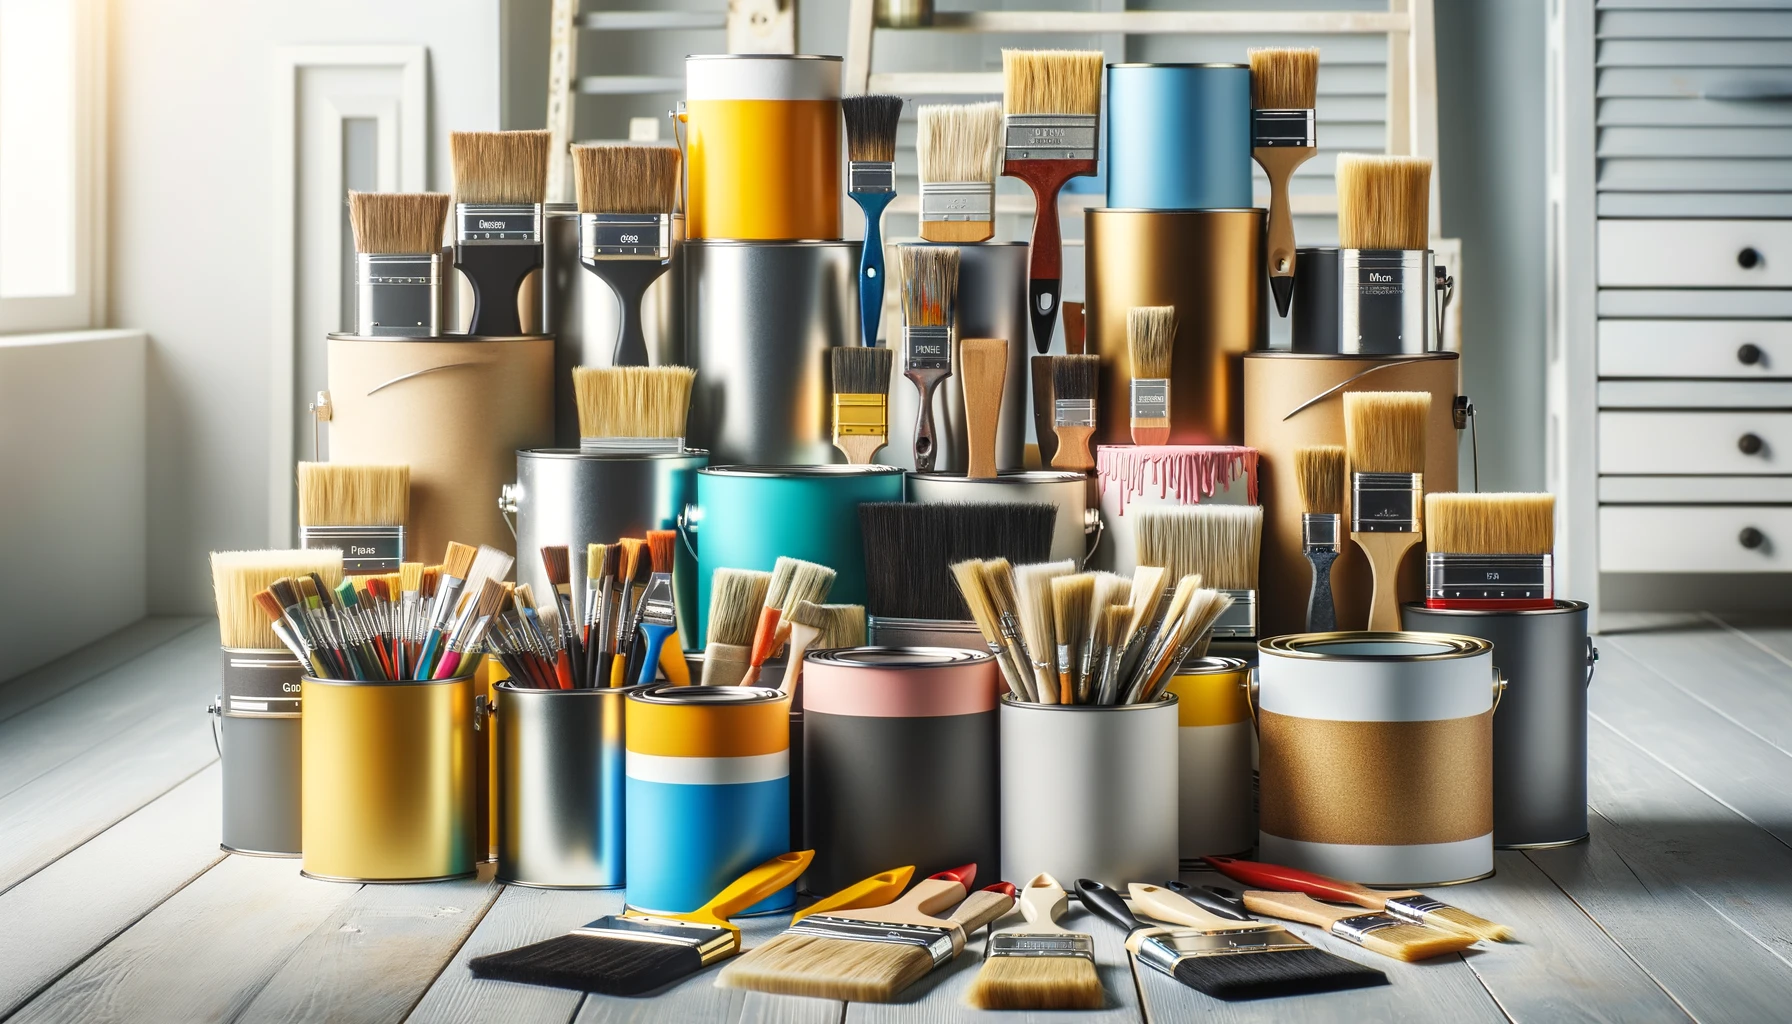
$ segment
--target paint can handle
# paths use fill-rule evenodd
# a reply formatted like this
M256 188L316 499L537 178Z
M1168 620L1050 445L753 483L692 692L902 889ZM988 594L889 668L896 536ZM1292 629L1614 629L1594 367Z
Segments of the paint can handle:
M1240 685L1244 692L1246 703L1254 728L1259 725L1258 714L1258 703L1260 687L1260 667L1251 665L1245 678L1241 681Z
M1499 671L1496 666L1492 671L1493 682L1492 687L1492 706L1489 714L1496 713L1508 686L1508 681Z
M1586 637L1586 678L1585 685L1589 688L1595 672L1597 662L1599 658L1599 653L1590 635Z
M212 733L214 740L214 748L222 758L220 728L222 708L222 698L220 694L208 707L207 711L210 718Z
M687 504L677 517L676 526L681 541L694 561L698 558L697 548L694 539L698 532L702 514L701 508L694 504Z
M1091 506L1085 508L1083 529L1085 538L1094 537L1085 541L1085 554L1079 564L1079 568L1085 568L1096 552L1105 534L1105 523L1098 507Z
M520 483L502 484L497 504L501 514L512 534L514 540L518 539L516 519L520 503L521 491Z

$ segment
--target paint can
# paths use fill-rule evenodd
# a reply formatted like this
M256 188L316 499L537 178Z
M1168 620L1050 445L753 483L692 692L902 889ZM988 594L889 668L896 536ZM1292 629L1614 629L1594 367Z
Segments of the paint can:
M492 714L497 743L498 811L496 878L503 883L548 888L619 888L625 884L624 816L625 758L623 739L626 696L637 687L550 690L499 682Z
M856 342L859 325L857 281L860 241L755 243L700 239L684 244L686 364L697 369L688 424L688 443L709 450L718 464L797 465L837 463L844 457L832 444L830 349Z
M1432 250L1375 250L1317 247L1298 249L1291 327L1292 351L1307 353L1362 355L1415 355L1440 349L1441 311L1450 299L1449 278L1439 275Z
M824 895L897 864L914 864L920 874L975 862L980 877L998 873L997 691L1001 680L990 654L933 647L861 647L810 653L806 658L803 680L805 846L816 852L804 880L804 890Z
M387 340L332 334L328 341L329 418L328 460L343 463L404 464L410 466L410 515L406 525L406 558L427 563L441 562L450 541L510 550L513 540L492 498L514 478L516 450L546 446L553 436L553 390L554 340L549 337Z
M305 669L287 649L225 648L223 652L223 685L221 694L210 708L222 774L221 848L230 853L293 858L301 853L301 682Z
M688 55L682 120L686 128L687 211L692 239L789 240L832 240L841 237L840 93L841 56L756 54Z
M1050 551L1051 560L1075 559L1080 566L1093 554L1103 539L1102 522L1098 512L1090 507L1090 482L1082 473L1057 470L1025 470L1001 473L998 477L978 479L934 473L908 473L907 478L908 501L924 504L1044 503L1056 506L1057 512Z
M1148 210L1246 209L1252 206L1252 106L1250 65L1221 63L1188 64L1122 63L1107 65L1107 207L1115 209Z
M1104 534L1108 540L1096 562L1100 568L1130 576L1137 565L1137 543L1130 511L1142 508L1212 503L1249 505L1258 503L1258 452L1244 446L1164 446L1102 445L1096 449L1096 469Z
M1247 695L1249 668L1242 659L1219 657L1185 660L1173 675L1166 690L1178 698L1179 854L1184 868L1197 867L1202 856L1240 853L1255 844L1253 738Z
M1170 444L1241 444L1244 408L1238 358L1248 351L1268 345L1262 269L1266 210L1234 209L1163 211L1104 209L1087 211L1085 227L1087 276L1087 352L1101 356L1097 443L1130 444L1131 372L1127 341L1127 313L1135 306L1174 306L1177 320L1170 381Z
M682 913L698 908L749 868L786 851L789 838L789 696L765 687L659 685L636 689L626 698L626 851L629 905L634 909ZM795 889L791 885L746 910L747 915L785 910L793 904Z
M988 652L988 645L973 620L945 620L876 616L867 616L867 638L870 645L876 647L927 648L945 648L964 651Z
M1508 683L1493 725L1493 840L1496 848L1534 848L1566 845L1587 840L1588 691L1597 654L1588 632L1588 606L1583 602L1557 600L1553 609L1512 610L1430 609L1418 603L1402 606L1404 628L1480 637L1493 644L1493 661Z
M1178 869L1178 698L1168 693L1155 703L1123 705L1049 705L1020 702L1007 693L1000 698L1001 878L1028 878L1043 871L1059 878L1088 878L1119 886L1133 880L1176 877Z
M487 845L478 806L478 746L485 743L484 703L476 701L472 675L447 680L407 682L358 682L304 677L302 684L304 715L302 774L303 875L328 881L387 882L431 881L470 876Z
M1493 873L1492 722L1503 683L1493 663L1493 646L1483 639L1438 633L1334 632L1284 635L1260 641L1255 702L1259 740L1259 855L1262 860L1373 885L1416 887L1470 881Z
M1007 363L995 445L995 461L999 472L1024 470L1030 378L1029 322L1026 313L1028 244L1024 242L989 242L942 247L956 248L960 257L951 376L935 393L935 419L938 438L937 472L964 474L968 464L960 342L966 338L1002 338L1008 342ZM881 463L914 470L913 439L919 411L919 394L913 383L902 375L903 350L900 340L900 316L887 317L895 361L888 401L888 444L876 458ZM902 285L895 281L889 289L898 293ZM918 249L931 243L910 243Z
M867 592L858 504L869 502L899 502L903 500L903 472L895 467L827 465L819 466L732 466L705 468L697 472L697 504L686 510L683 522L688 542L694 536L697 559L697 637L706 637L711 578L717 568L771 571L780 555L831 566L837 574L828 598L831 603L864 604Z

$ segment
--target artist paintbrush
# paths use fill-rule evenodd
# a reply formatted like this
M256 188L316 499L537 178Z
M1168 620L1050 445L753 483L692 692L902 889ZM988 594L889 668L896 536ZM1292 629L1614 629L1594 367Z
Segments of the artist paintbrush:
M896 195L894 162L897 132L903 100L892 95L862 95L842 98L841 105L848 141L848 195L863 210L865 221L859 273L861 344L866 347L876 346L885 288L885 271L881 223L883 212Z
M903 317L904 373L918 391L917 420L914 432L913 453L916 472L932 472L937 458L939 440L935 427L934 396L940 384L952 374L952 339L960 255L955 247L907 245L899 247L903 277Z

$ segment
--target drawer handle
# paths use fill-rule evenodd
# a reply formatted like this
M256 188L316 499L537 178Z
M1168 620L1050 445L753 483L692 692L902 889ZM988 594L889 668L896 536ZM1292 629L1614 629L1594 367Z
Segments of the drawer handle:
M1765 447L1763 440L1757 435L1751 432L1743 435L1738 439L1737 447L1744 455L1755 455L1760 453Z
M1753 343L1744 343L1738 348L1736 356L1740 364L1753 366L1760 363L1764 354L1761 348Z
M1738 536L1738 541L1743 548L1752 550L1762 547L1766 541L1765 535L1758 529L1751 526L1741 530Z
M1753 247L1744 247L1738 254L1736 258L1739 266L1744 269L1753 269L1763 263L1763 258L1760 252Z

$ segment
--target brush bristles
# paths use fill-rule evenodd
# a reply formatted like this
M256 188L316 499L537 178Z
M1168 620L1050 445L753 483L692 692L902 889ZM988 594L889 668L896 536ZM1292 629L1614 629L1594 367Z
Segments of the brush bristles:
M1426 457L1426 429L1430 413L1431 395L1426 392L1356 392L1343 395L1348 472L1353 473L1423 473Z
M677 534L675 530L650 530L645 534L650 556L650 562L655 573L672 573L676 551L675 543Z
M887 395L892 375L894 352L888 347L853 346L833 347L830 354L834 394L866 394Z
M580 145L572 147L578 208L580 213L670 214L675 208L679 176L679 150L674 146L608 144L604 145Z
M1006 114L1065 114L1092 115L1099 113L1102 70L1105 54L1101 51L1041 50L1003 49L1004 101Z
M898 248L903 274L903 316L905 325L910 327L951 326L959 273L959 250L954 246L903 245Z
M645 367L628 366L599 368L575 366L573 375L581 438L664 438L685 436L687 417L696 370L679 366Z
M967 618L967 610L955 585L950 565L963 560L1003 557L1024 563L1048 558L1057 509L1049 504L1000 503L982 504L863 503L859 510L866 569L867 603L874 616L957 621Z
M408 465L365 465L300 462L297 475L299 522L305 526L398 526L404 524L408 516L410 470Z
M916 946L887 942L846 940L786 933L726 965L717 977L717 985L774 994L859 1002L886 1002L928 973L934 966L931 955Z
M479 551L476 547L458 542L448 542L441 567L443 575L465 580Z
M1345 450L1343 446L1323 445L1297 448L1295 452L1295 463L1298 493L1304 512L1341 514L1344 496Z
M999 162L1002 108L999 102L960 105L927 105L919 108L916 141L919 179L923 182L994 182Z
M776 561L765 599L765 606L779 608L782 614L788 614L800 602L809 602L818 605L824 601L838 573L830 567L813 562L781 556Z
M1088 400L1096 397L1100 359L1098 355L1075 355L1053 356L1052 361L1054 396L1055 400Z
M1379 929L1366 933L1362 939L1363 949L1406 962L1415 962L1466 949L1477 941L1476 936L1417 925L1402 925Z
M722 568L715 571L711 585L711 600L707 622L709 642L743 646L751 646L760 610L764 606L771 579L769 572Z
M1104 991L1093 962L1081 956L993 956L985 960L965 997L970 1006L984 1010L1018 1010L1101 1009L1105 1003Z
M450 139L456 198L459 203L482 204L536 204L545 202L550 148L550 132L543 130L486 132L453 132Z
M840 604L812 605L816 612L809 624L820 631L812 649L834 649L864 646L867 641L867 629L866 610L863 605Z
M1052 579L1051 596L1053 608L1053 623L1057 644L1071 646L1073 659L1080 657L1081 642L1088 638L1088 628L1096 581L1093 573L1078 573Z
M1173 976L1183 984L1215 998L1231 1000L1266 998L1349 989L1387 984L1385 973L1315 948L1280 948L1260 951L1240 950L1225 954L1185 957L1176 964Z
M415 591L420 588L425 568L421 562L403 562L400 567L400 591Z
M1424 920L1428 925L1491 941L1507 941L1514 937L1514 930L1506 925L1485 919L1455 907L1446 907L1425 913Z
M1132 378L1137 379L1168 378L1171 374L1173 344L1176 331L1176 315L1174 306L1144 306L1129 308L1127 320L1128 344Z
M1140 564L1165 567L1168 578L1179 579L1190 574L1199 574L1204 587L1223 590L1256 590L1263 515L1262 506L1210 504L1187 506L1141 507L1134 529Z
M1129 602L1132 584L1129 578L1110 572L1093 573L1094 583L1089 609L1087 635L1101 637L1103 626L1113 608L1126 606Z
M1432 162L1421 157L1370 155L1345 153L1338 156L1335 173L1339 214L1339 246L1348 249L1425 250L1429 244L1429 193Z
M342 578L342 553L332 549L309 550L273 550L212 552L210 561L222 645L226 647L257 649L281 649L283 644L273 632L268 618L256 603L256 595L283 577L301 578L311 573L317 573L328 587L334 587Z
M897 132L904 99L891 95L863 95L842 98L841 103L847 137L849 162L889 162L895 159Z
M474 977L588 991L606 995L627 996L644 994L703 969L702 955L692 945L651 941L625 936L597 936L568 934L499 953L474 958L468 963Z
M351 223L357 253L421 255L438 253L442 247L451 196L439 193L380 193L350 192L348 197Z
M1055 673L1055 655L1057 640L1054 618L1053 581L1057 578L1070 575L1076 570L1074 560L1020 565L1012 568L1013 595L1012 599L1017 611L1018 623L1029 656L1036 662L1052 664ZM1005 582L1007 577L997 575L998 582ZM1051 681L1056 693L1056 677Z
M1253 107L1257 109L1313 109L1316 105L1316 90L1320 51L1316 48L1258 48L1249 50Z
M1427 493L1425 497L1424 519L1428 551L1455 554L1548 554L1553 548L1553 495L1546 493Z
M565 545L543 546L540 552L545 572L550 584L556 587L570 583L570 556L569 547Z

